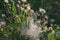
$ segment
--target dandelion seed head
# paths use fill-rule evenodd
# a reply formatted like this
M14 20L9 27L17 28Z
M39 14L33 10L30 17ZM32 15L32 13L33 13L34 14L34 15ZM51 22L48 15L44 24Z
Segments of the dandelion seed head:
M28 36L29 34L29 37L36 40L38 37L39 39L39 34L43 32L42 31L41 28L37 26L38 25L33 22L35 20L31 19L33 20L30 20L29 28L26 33Z

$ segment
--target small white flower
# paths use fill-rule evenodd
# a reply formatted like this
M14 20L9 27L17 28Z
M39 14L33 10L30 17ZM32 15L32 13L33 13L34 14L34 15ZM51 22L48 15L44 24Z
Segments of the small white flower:
M8 0L4 0L5 3L9 3Z
M45 9L39 8L39 12L42 13L46 13Z
M52 27L49 27L48 31L50 30L54 30L53 29Z
M20 0L23 2L27 2L27 0Z

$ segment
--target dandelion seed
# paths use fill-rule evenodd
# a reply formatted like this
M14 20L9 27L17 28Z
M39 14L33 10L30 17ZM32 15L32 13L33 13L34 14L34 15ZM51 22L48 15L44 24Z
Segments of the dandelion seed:
M39 12L43 14L46 13L45 9L39 8Z

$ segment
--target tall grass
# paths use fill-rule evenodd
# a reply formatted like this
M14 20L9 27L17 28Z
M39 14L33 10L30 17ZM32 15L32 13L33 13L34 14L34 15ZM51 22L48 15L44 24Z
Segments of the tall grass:
M55 20L52 20L52 19L51 20L49 19L48 15L46 15L46 13L47 11L44 9L43 8L39 8L39 11L35 11L32 9L32 6L31 6L32 4L29 4L28 1L25 0L25 1L24 0L23 1L22 0L0 0L0 6L2 7L0 8L0 40L60 40L60 29L59 26L55 24L53 24ZM53 22L51 25L50 22ZM32 1L31 1L32 2ZM50 20L50 21L49 20ZM58 34L59 34L59 35Z

